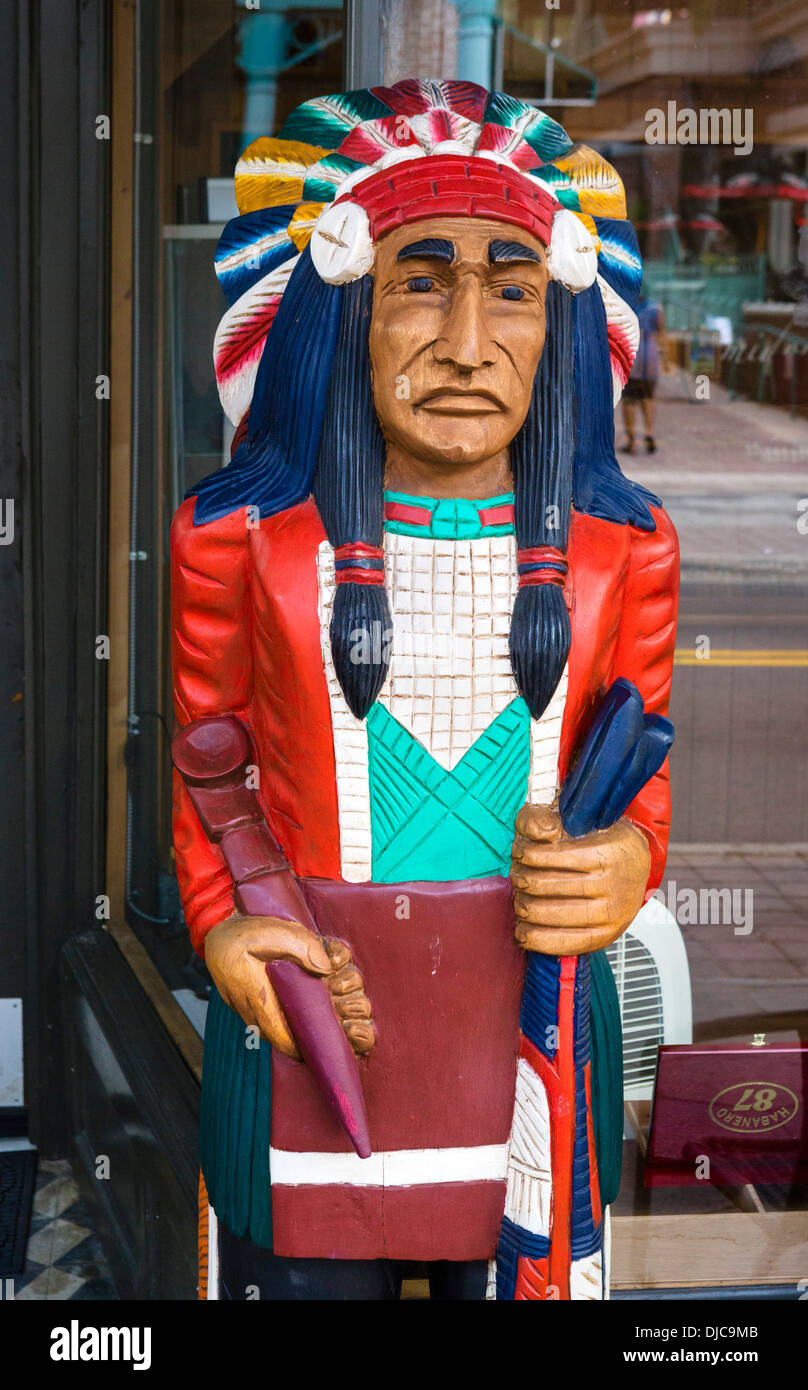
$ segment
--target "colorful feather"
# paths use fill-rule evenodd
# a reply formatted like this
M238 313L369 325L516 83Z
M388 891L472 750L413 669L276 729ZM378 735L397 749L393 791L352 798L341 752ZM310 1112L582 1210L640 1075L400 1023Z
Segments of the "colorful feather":
M577 189L569 175L552 164L544 164L530 170L531 177L535 177L552 192L562 207L579 214L582 210Z
M288 231L290 220L294 212L294 205L285 205L234 218L226 226L218 242L214 262L215 272L231 307L253 285L295 253Z
M463 153L470 155L474 152L480 129L479 125L445 109L434 108L429 111L410 118L410 125L418 141L427 154L431 154L437 145L450 140L462 148Z
M565 178L566 182L561 181L553 188L565 206L573 206L561 197L560 188L565 187L577 193L578 206L572 209L596 216L625 219L626 215L625 193L622 181L613 166L594 150L585 145L576 145L570 152L552 160L553 165ZM544 179L546 170L535 170L536 175Z
M489 96L484 115L478 150L491 149L512 159L521 168L530 168L530 155L534 155L533 164L548 163L571 148L572 143L561 125L543 111L500 92L491 92ZM502 130L510 133L503 137Z
M636 303L640 293L642 280L642 264L636 234L631 223L624 219L595 218L590 220L600 240L599 267L600 273L614 291L624 299L632 309L636 309Z
M482 121L488 94L485 88L471 82L452 80L424 79L405 79L390 87L375 87L371 90L398 115L410 116L424 114L433 109L444 108L478 124Z
M304 183L310 169L331 152L327 149L304 143L266 137L260 137L245 150L237 164L235 175L235 191L237 204L242 214L273 206L297 203L302 198Z
M363 122L352 130L339 147L341 155L369 166L398 149L417 143L407 117L403 115L390 115L373 121Z
M636 315L623 298L616 293L601 274L597 278L606 315L608 340L613 382L614 404L619 400L634 361L639 345L639 323Z
M326 204L317 202L302 203L297 207L289 224L289 236L298 251L302 251L309 243L316 222Z
M213 356L222 407L234 425L238 425L249 408L258 366L265 341L298 256L294 255L250 288L227 312L220 323L215 336Z
M326 203L332 201L338 194L340 186L348 175L363 167L365 161L349 157L341 152L328 154L309 168L303 186L302 197L304 201Z
M347 93L316 98L302 104L289 116L280 133L280 138L282 142L297 141L322 145L327 150L337 150L350 131L363 122L390 115L391 107L377 96L372 89L361 89Z

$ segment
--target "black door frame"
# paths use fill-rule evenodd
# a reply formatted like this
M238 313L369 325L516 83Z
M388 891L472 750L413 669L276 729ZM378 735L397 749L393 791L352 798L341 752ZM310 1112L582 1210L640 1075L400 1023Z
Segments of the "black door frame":
M19 382L13 450L17 463L19 534L15 544L20 561L23 591L25 807L7 801L15 789L2 788L3 812L15 822L19 862L23 868L26 964L24 985L25 1083L32 1137L46 1156L65 1153L67 1131L64 1078L64 1032L60 1005L59 955L68 936L95 921L96 898L104 893L105 662L96 658L96 640L105 630L108 448L106 400L97 398L97 378L107 372L109 148L98 120L109 113L109 0L15 0L2 7L0 53L4 101L12 94L17 184L7 182L5 195L18 217L3 219L0 252L17 291L13 325ZM7 922L4 931L22 933L23 922Z

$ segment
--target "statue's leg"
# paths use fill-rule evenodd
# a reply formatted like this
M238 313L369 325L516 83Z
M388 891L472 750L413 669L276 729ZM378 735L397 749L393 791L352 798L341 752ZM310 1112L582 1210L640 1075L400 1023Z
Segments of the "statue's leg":
M394 1301L401 1296L401 1272L395 1262L384 1260L295 1259L277 1256L244 1237L236 1237L220 1222L218 1226L219 1287L221 1300L238 1301L258 1300L263 1301L319 1300L324 1301Z
M429 1263L428 1272L431 1299L441 1301L485 1301L488 1278L488 1261L441 1261Z

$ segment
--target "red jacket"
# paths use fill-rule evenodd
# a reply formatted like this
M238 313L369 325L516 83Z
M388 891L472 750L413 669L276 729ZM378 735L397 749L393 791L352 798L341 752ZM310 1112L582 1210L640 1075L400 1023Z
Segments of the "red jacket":
M250 527L245 507L219 520L193 527L193 498L181 505L171 527L175 715L180 725L205 716L231 712L243 718L252 730L260 776L260 796L271 827L297 875L340 879L339 826L331 718L320 643L316 554L325 534L316 506L311 499ZM666 713L671 682L679 583L678 541L665 511L652 508L657 527L653 533L575 513L571 521L566 592L572 627L568 691L561 737L559 775L562 779L604 693L618 675L635 682L649 712ZM179 777L175 774L174 839L179 886L192 941L201 954L206 931L234 911L232 884L219 849L207 842ZM670 822L669 777L667 762L626 812L649 838L652 861L648 890L658 887L663 873Z

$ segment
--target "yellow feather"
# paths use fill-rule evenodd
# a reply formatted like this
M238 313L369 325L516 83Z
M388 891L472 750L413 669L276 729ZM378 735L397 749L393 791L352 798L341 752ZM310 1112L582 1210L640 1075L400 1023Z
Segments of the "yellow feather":
M590 233L598 250L600 250L601 243L593 217L585 213L578 212L574 213Z
M288 235L299 251L303 251L310 241L315 223L326 204L321 202L308 202L299 204L293 215L288 228Z
M260 137L245 150L237 164L235 174L235 192L237 204L241 214L283 204L299 202L309 168L318 162L329 152L325 149L301 142L282 140L271 137Z
M569 177L577 192L581 211L589 215L625 218L627 214L623 183L614 167L593 149L585 145L577 145L572 151L552 162Z

